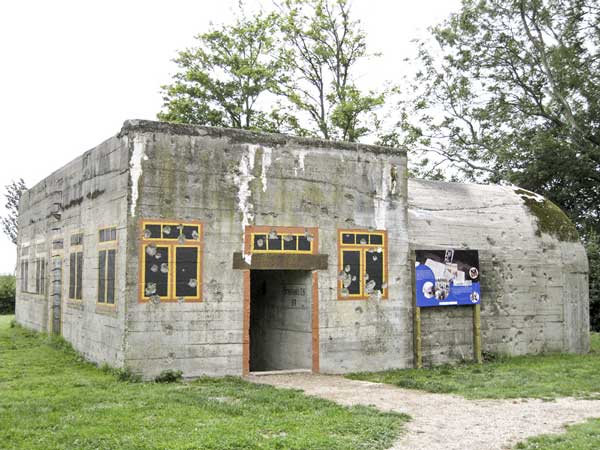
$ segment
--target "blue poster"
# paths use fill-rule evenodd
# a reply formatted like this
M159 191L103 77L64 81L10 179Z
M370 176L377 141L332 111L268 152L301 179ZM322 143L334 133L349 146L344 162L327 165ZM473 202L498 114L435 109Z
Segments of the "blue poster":
M460 250L448 249L446 250L416 250L415 276L416 288L416 303L418 307L448 306L461 305L474 305L480 303L480 279L478 250Z

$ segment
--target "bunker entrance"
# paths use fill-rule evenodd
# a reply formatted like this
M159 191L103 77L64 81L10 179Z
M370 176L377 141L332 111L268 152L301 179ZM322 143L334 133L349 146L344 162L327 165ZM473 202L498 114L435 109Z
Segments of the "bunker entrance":
M250 329L250 371L254 372L284 370L311 369L312 359L312 339L311 312L312 302L311 271L279 270L251 270Z

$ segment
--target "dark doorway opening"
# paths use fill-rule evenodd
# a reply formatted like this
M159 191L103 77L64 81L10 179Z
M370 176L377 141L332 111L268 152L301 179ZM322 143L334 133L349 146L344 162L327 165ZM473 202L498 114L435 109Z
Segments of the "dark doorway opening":
M251 270L250 327L250 356L249 367L252 372L283 370L312 369L312 277L310 271L281 270Z

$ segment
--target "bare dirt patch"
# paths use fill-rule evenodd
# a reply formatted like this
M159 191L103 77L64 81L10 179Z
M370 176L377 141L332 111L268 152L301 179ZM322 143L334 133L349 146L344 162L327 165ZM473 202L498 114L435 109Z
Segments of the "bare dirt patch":
M249 381L273 385L277 387L301 389L308 394L334 401L344 405L370 405L383 410L409 414L414 419L406 425L407 433L400 438L391 449L398 450L462 450L466 449L487 450L499 450L509 448L518 442L535 435L562 432L565 425L581 422L589 418L600 417L600 400L582 400L571 398L562 398L552 401L526 399L518 400L468 400L458 396L403 389L388 385L363 381L350 380L340 376L333 376L306 374L284 374L284 375L250 376Z

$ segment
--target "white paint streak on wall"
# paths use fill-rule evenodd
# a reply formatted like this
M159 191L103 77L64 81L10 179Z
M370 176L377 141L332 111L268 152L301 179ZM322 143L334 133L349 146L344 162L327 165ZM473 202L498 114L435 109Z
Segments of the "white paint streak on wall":
M135 210L139 193L138 191L139 185L138 187L139 180L142 174L142 162L148 159L145 153L145 142L142 136L136 135L134 138L133 147L133 151L130 162L131 190L131 198L130 213L133 218L135 215Z
M262 168L261 175L262 187L264 193L267 189L267 172L271 164L272 160L271 161L272 153L272 149L268 147L263 147L262 162Z
M298 169L300 169L304 174L305 168L305 157L308 152L307 150L300 150L294 153L297 160L298 161L298 165L294 167L294 176L296 176L297 178L298 173Z
M374 205L374 220L376 229L381 230L386 229L387 203L387 199L389 191L388 177L390 176L391 170L391 166L388 162L384 162L381 174L381 187L377 191L373 199Z
M256 149L259 147L255 145L248 145L246 150L241 156L238 168L239 175L236 176L234 180L238 190L238 207L242 214L242 229L243 249L245 249L245 228L253 222L254 218L253 209L253 205L249 200L251 195L250 182L255 178L252 172L254 168ZM248 265L251 263L251 255L244 254L244 259Z

